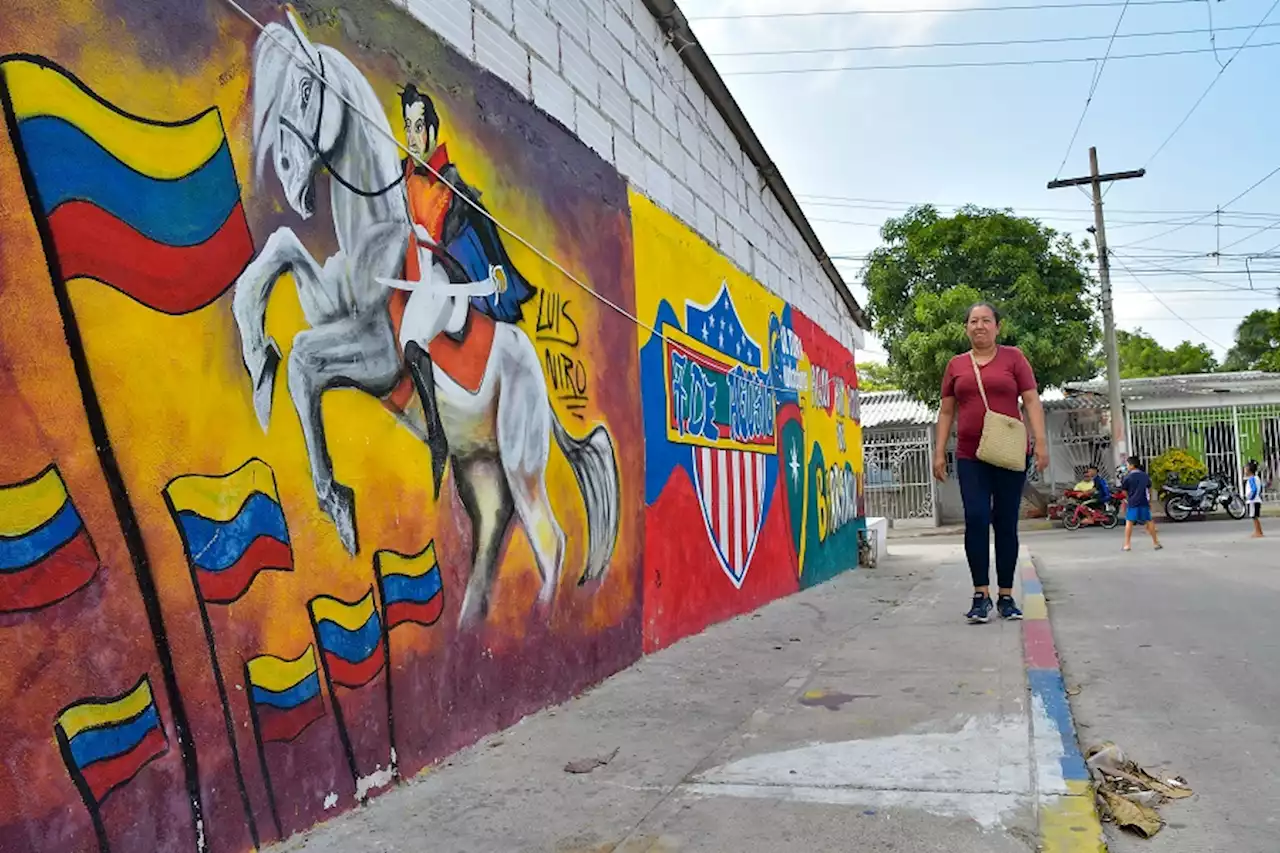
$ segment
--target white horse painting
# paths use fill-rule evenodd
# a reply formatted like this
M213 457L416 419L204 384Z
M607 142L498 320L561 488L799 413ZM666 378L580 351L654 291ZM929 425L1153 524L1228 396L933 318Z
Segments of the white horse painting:
M264 431L270 421L274 382L283 353L264 329L271 289L283 273L291 272L309 328L296 335L287 359L287 387L300 420L318 503L333 521L344 548L354 555L358 549L354 491L335 480L322 418L321 397L331 387L355 387L382 399L394 389L404 370L388 310L390 291L375 279L401 279L410 230L399 152L376 94L359 70L335 48L312 44L290 12L287 24L270 23L255 46L252 88L254 157L260 182L269 155L287 203L304 220L314 215L318 179L327 171L337 252L319 263L290 227L278 227L236 282L233 306L257 415ZM434 366L440 418L448 444L454 482L473 527L472 567L461 609L461 624L468 624L487 613L496 565L514 516L527 532L542 579L539 603L552 602L563 564L565 537L548 498L545 479L552 435L568 460L584 500L588 532L587 558L578 583L601 579L613 557L620 515L617 461L611 436L602 423L581 439L569 435L553 411L537 355L527 335L512 324L499 322L479 388L469 391ZM407 413L401 420L421 437L427 435L421 418Z

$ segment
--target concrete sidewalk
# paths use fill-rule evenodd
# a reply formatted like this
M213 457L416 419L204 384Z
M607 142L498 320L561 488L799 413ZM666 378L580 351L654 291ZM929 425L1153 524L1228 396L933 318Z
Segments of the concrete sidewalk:
M568 704L538 713L359 809L275 849L319 853L454 851L469 853L528 851L641 853L790 851L875 851L1019 853L1038 849L1037 819L1055 811L1052 794L1064 793L1060 733L1037 730L1030 707L1020 623L964 624L970 585L958 543L895 542L890 559L707 630L641 662ZM614 758L589 773L566 773L566 764L580 758ZM1048 841L1044 850L1097 850ZM1077 840L1088 842L1089 831L1075 827Z

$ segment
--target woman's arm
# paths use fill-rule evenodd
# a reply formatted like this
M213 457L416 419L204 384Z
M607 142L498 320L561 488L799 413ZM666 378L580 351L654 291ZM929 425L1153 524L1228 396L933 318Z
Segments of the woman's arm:
M1021 393L1021 398L1031 427L1035 445L1036 465L1037 469L1042 472L1047 469L1049 463L1048 446L1045 428L1045 421L1043 408L1037 389L1033 387Z
M933 471L935 478L940 482L946 482L946 450L955 416L956 399L952 396L942 397L937 421Z

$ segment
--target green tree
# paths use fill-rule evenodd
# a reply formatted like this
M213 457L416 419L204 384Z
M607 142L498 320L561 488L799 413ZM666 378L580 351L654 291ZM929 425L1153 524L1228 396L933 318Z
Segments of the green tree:
M1132 332L1116 330L1121 378L1136 378L1211 373L1218 369L1218 363L1211 350L1205 345L1183 341L1172 349L1166 349L1139 327Z
M1260 370L1280 372L1280 310L1259 309L1250 313L1237 328L1235 345L1229 351L1223 366L1227 370Z
M966 207L949 217L942 217L933 206L914 207L901 217L887 220L880 233L884 244L872 252L862 275L874 328L884 345L901 388L920 401L932 403L939 399L942 375L950 358L968 348L964 327L966 309L977 300L991 301L1003 313L1001 342L1020 347L1031 362L1042 388L1097 376L1100 365L1094 354L1099 337L1093 281L1084 268L1090 257L1068 237L1033 220L994 210Z
M900 389L900 385L891 366L874 362L867 362L857 366L858 387L860 391L883 391Z

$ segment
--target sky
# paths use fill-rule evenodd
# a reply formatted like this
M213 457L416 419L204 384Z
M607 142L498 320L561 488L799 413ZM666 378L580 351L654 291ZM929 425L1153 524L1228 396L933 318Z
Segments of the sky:
M1008 209L1085 240L1093 220L1090 198L1078 189L1046 189L1049 179L1088 174L1088 147L1096 145L1102 173L1147 168L1146 177L1111 184L1104 201L1117 326L1130 331L1140 328L1168 347L1185 340L1206 344L1220 359L1232 343L1237 324L1250 310L1280 307L1280 73L1280 0L1121 1L1079 0L681 0L681 8L802 206L830 255L854 256L837 264L863 305L859 258L879 244L879 225L916 203L930 202L947 212L964 203ZM781 74L734 73L853 66L1041 60L1090 57L1096 61L1012 66L810 71ZM846 10L931 10L921 13L714 20L708 16ZM1092 40L1033 44L910 48L902 45L1076 38ZM1067 149L1112 33L1118 33L1075 142ZM894 49L762 56L759 51L785 51L894 45ZM1062 4L1067 8L989 12L974 7ZM883 360L878 341L871 335L860 358ZM1175 129L1210 85L1214 85L1180 129ZM1200 51L1124 60L1125 55ZM1276 257L1245 257L1272 251Z

